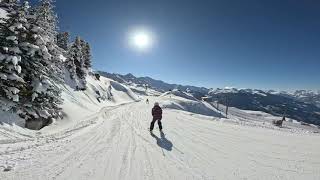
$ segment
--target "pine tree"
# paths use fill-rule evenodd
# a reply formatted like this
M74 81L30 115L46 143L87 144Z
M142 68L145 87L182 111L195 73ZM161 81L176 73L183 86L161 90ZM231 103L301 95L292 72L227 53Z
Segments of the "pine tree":
M50 55L52 56L50 62L51 62L51 66L55 68L51 69L53 70L51 78L58 82L62 82L63 80L63 70L62 55L64 54L63 49L60 48L57 44L57 33L58 35L57 28L58 30L57 24L58 20L54 10L54 0L40 0L40 4L38 6L34 8L32 12L35 18L31 20L40 28L45 31L43 31L42 33L43 40L47 41L46 42L46 46Z
M21 64L22 62L20 46L21 41L25 35L27 23L26 18L26 11L29 5L23 6L20 5L17 0L4 0L0 2L1 8L7 11L8 14L6 18L1 19L2 23L0 23L0 88L0 101L0 105L3 110L18 110L18 103L20 99L20 91L24 88L26 84L21 76Z
M69 54L68 58L67 67L69 71L70 75L72 79L76 80L77 84L77 89L83 90L86 89L86 78L87 72L85 66L83 46L84 41L79 37L76 37L75 41L72 45L69 50Z
M50 42L56 42L57 30L57 24L58 20L57 19L57 15L55 14L54 7L53 2L54 4L54 0L40 0L40 4L34 9L36 16L36 20L39 24L37 25L40 27L46 32L49 38Z
M68 32L60 32L62 33L58 33L57 38L57 44L58 46L66 51L68 50L69 39L69 35L70 36Z
M68 58L66 62L64 63L67 65L65 65L70 75L70 78L75 81L77 80L76 70L76 66L74 62L74 60L72 54L73 48L70 48L69 52L68 53Z
M40 128L48 123L50 119L60 116L59 115L60 110L59 105L63 102L60 95L61 91L57 86L59 82L59 76L56 57L59 53L56 48L55 44L49 36L51 35L41 26L44 24L43 19L39 18L37 13L28 16L29 26L23 43L21 43L22 59L23 59L22 68L22 76L27 85L24 89L21 90L22 98L21 102L22 110L21 117L26 119L27 123L36 121L40 123L39 127L28 127L31 128Z
M84 58L84 67L88 70L92 67L91 62L91 51L90 44L87 42L86 41L83 48Z

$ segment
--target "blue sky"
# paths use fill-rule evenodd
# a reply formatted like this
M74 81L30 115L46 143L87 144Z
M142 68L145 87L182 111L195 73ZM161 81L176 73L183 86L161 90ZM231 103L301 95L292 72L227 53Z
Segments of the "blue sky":
M138 76L148 76L168 82L210 87L222 87L227 86L282 90L301 89L320 89L320 1L316 0L218 0L113 0L57 0L56 4L60 23L60 30L69 31L74 35L79 35L91 43L93 51L93 65L95 69L119 73L132 73ZM157 44L149 51L141 54L128 46L127 33L136 26L143 26L151 30L157 38Z

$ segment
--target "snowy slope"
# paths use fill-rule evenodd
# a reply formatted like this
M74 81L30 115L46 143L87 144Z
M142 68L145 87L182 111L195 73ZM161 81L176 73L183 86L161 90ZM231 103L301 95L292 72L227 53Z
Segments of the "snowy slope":
M207 96L207 100L213 102L219 100L224 103L225 96L228 96L230 100L230 105L241 109L261 111L275 115L282 115L286 111L287 116L298 120L305 123L311 123L320 125L320 97L319 92L302 90L298 90L292 93L283 91L280 92L272 90L264 90L244 88L239 88L229 87L212 89L190 86L186 86L166 83L162 81L156 80L149 77L136 77L131 74L124 75L107 73L108 72L99 72L101 75L122 83L128 86L136 93L142 96L147 95L145 91L145 86L148 86L149 94L158 95L158 92L164 92L175 89L192 94L192 96L199 100Z
M0 147L0 179L42 179L66 179L70 180L87 179L150 179L154 180L175 179L304 179L319 179L320 175L319 167L320 161L320 138L319 134L295 132L256 127L233 123L229 123L216 117L191 114L189 112L165 108L163 118L164 134L160 134L156 128L151 135L147 129L151 120L150 110L153 102L157 101L161 104L168 101L168 97L149 97L151 104L147 104L143 101L102 108L99 113L93 114L85 118L73 127L52 134L45 134L41 131L31 138L19 139L19 141L2 143ZM182 101L190 101L176 96Z
M211 90L208 95L209 96L208 101L213 102L218 101L224 105L228 97L229 106L234 107L241 109L248 110L261 111L272 114L276 116L281 116L285 113L287 117L301 121L306 123L310 123L320 125L320 115L319 117L320 108L308 102L304 102L289 95L279 94L270 91L266 92L261 90L243 89L229 88L221 89Z
M190 94L176 90L172 90L174 91L164 93L159 97L161 97L161 101L160 102L162 107L168 109L183 110L181 111L191 112L191 113L204 115L216 117L220 117L221 113L214 108L214 107L207 103L202 101L200 101L195 98Z
M156 90L148 88L147 91L145 88L135 84L130 84L132 85L127 85L132 91L138 95L145 96L158 96L162 94L162 93Z
M36 138L23 140L13 143L0 145L0 179L66 179L70 180L87 179L142 179L246 179L319 179L320 175L319 167L320 161L320 137L316 134L302 134L240 125L221 122L214 118L205 116L190 116L187 112L167 109L164 113L163 125L165 129L162 135L156 129L154 134L150 134L147 129L150 121L150 106L141 101L110 108L106 108L86 120L91 122L82 128L71 129L52 135L44 135L38 134ZM152 102L163 101L163 98L150 98ZM7 172L2 171L7 168Z
M62 93L62 97L64 101L61 107L63 109L64 119L54 122L40 131L42 133L50 133L64 129L74 126L87 117L97 113L103 108L107 106L114 106L125 103L132 102L140 100L137 95L131 91L131 89L112 80L107 78L101 77L99 81L95 79L91 76L87 76L87 84L88 88L84 91L78 91L74 90L71 86L67 84L61 85ZM0 141L11 141L12 136L22 138L32 136L35 134L35 131L24 129L24 121L17 116L8 112L4 112L0 110Z
M100 80L96 80L93 76L87 76L87 86L88 88L84 91L76 91L70 86L66 85L62 87L63 90L62 97L64 101L62 108L65 113L65 119L73 121L77 119L82 119L86 116L99 112L103 107L109 106L113 106L121 104L139 100L138 96L127 87L119 83L107 78L101 77ZM63 123L66 121L62 121ZM79 112L81 113L74 113Z
M220 105L219 110L209 103L195 99L192 94L175 90L155 97L159 92L152 90L145 90L140 87L132 88L110 79L101 77L99 81L88 75L88 88L84 91L75 91L72 85L62 86L63 91L62 95L65 100L62 106L65 116L63 120L57 121L39 131L33 131L22 128L15 124L4 122L0 125L0 180L21 180L66 179L70 180L89 179L150 179L154 180L177 179L284 179L292 180L299 179L320 179L319 167L320 163L320 137L318 128L289 122L285 122L283 129L271 125L271 120L279 118L266 113L254 111L246 111L230 107L228 119L224 118L224 106ZM153 134L149 133L148 129L151 118L151 110L153 102L159 102L163 109L163 119L164 133L160 133L156 127ZM150 104L144 103L148 97Z
M281 128L278 127L273 125L272 122L274 120L281 120L283 116L276 116L260 111L242 110L234 107L230 107L228 111L228 116L227 114L228 119L224 120L230 122L242 125L255 127L271 129L290 132L295 133L319 133L320 131L319 126L309 124L306 126L294 119L288 118L283 123L283 127ZM224 105L219 104L219 109L223 115L223 116L227 116L225 114L226 109ZM215 103L212 105L216 107Z

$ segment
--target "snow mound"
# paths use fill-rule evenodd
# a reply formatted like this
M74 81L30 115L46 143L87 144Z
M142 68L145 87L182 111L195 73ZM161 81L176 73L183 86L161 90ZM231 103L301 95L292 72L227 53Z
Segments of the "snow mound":
M113 88L116 93L112 94L114 96L113 100L116 102L119 102L120 100L120 103L131 101L138 101L139 99L137 95L129 88L124 85L121 84L115 81L109 80L111 87Z
M24 120L20 118L19 117L17 114L5 111L0 110L0 115L1 119L0 121L0 125L5 124L15 125L20 126L24 126Z
M127 87L121 84L110 79L104 77L100 77L100 80L96 80L93 76L87 76L87 89L83 91L76 91L71 87L67 85L63 87L62 98L63 96L64 102L62 108L64 112L67 119L80 119L84 117L89 114L95 113L104 107L109 106L113 106L121 104L140 100L139 99L138 96ZM83 112L81 113L75 113L73 112Z
M180 91L176 89L174 89L174 90L166 92L161 95L161 97L163 97L167 96L167 97L172 95L184 98L189 100L198 101L195 97L190 94L189 93Z
M162 93L156 90L149 88L146 90L146 88L136 84L130 84L129 86L132 91L137 94L143 96L160 96Z
M171 91L173 92L168 92L161 95L159 99L160 104L163 108L179 110L190 112L195 114L199 114L208 116L221 117L221 113L209 104L205 102L197 100L197 99L187 93L176 91Z

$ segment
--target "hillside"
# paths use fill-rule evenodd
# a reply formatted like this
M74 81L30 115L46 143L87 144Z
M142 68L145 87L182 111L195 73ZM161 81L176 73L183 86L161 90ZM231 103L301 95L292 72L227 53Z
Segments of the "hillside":
M193 86L185 85L172 84L166 83L160 80L156 80L149 77L136 77L130 73L125 75L106 73L108 72L98 71L99 74L108 78L113 79L121 83L128 84L128 85L133 84L140 85L138 86L143 86L147 85L149 88L154 89L161 92L165 92L170 90L177 89L184 91L189 91L198 92L204 94L208 93L208 89L203 87L197 87Z
M15 133L4 128L0 128L2 137L0 143L0 179L60 179L101 179L107 176L111 179L240 179L310 179L317 179L320 175L316 165L320 163L319 144L319 135L316 128L306 128L300 125L295 126L289 122L282 128L275 127L265 118L273 118L269 115L264 117L233 109L232 116L228 119L223 118L217 113L213 113L208 116L201 115L201 109L210 108L206 105L199 106L202 102L182 97L178 94L165 94L159 97L145 96L143 101L137 102L125 93L114 91L118 97L128 103L117 105L112 102L106 101L103 108L97 102L93 93L80 93L71 97L82 99L83 103L68 101L74 107L81 109L83 105L91 104L92 114L76 118L75 113L69 120L74 122L68 125L59 123L49 126L39 131L19 131ZM154 101L160 102L164 109L163 120L164 132L160 134L157 128L150 135L148 128L151 119L150 110ZM89 82L99 86L113 81L105 80ZM194 103L198 104L198 110L190 113L187 107L194 107ZM145 98L149 98L151 104L145 104ZM211 107L211 112L220 112ZM124 85L118 84L123 87L117 89L127 89ZM89 95L90 99L85 99L85 94ZM105 92L102 85L101 92ZM176 104L179 108L169 104ZM94 109L100 112L93 113Z
M149 77L136 77L131 74L124 75L116 74L112 74L100 71L99 73L103 76L110 78L118 82L123 83L131 87L134 92L141 93L145 92L145 86L152 90L162 92L173 90L177 90L191 94L196 99L200 100L205 96L207 101L214 104L218 101L222 104L226 105L226 96L228 99L229 106L245 110L261 111L278 116L283 116L284 114L288 117L305 123L309 123L317 125L320 125L320 107L318 107L319 99L319 94L316 92L302 90L298 90L293 93L285 92L279 92L271 90L265 91L266 90L248 89L226 88L209 89L191 86L185 86L173 84L169 84L162 81L155 80ZM139 91L137 91L137 87L141 87Z
M284 115L290 118L300 121L313 124L320 125L320 108L311 103L305 102L299 99L281 94L272 93L259 90L243 89L219 89L211 90L208 94L208 101L215 102L219 101L222 104L226 105L226 99L228 99L229 106L234 107L245 110L263 111L264 112L279 116L283 116Z

